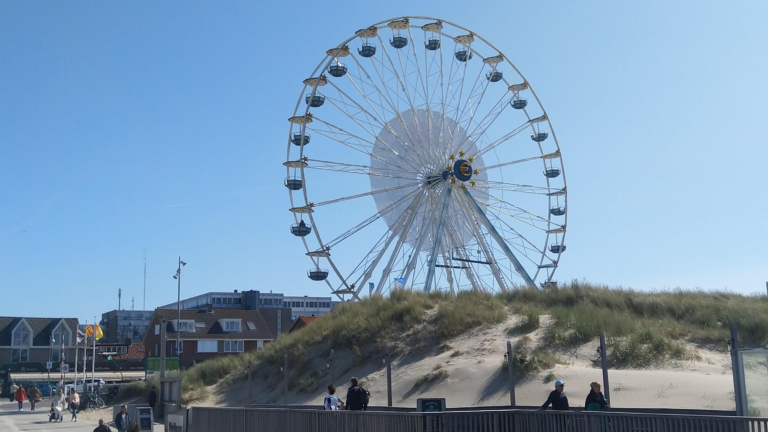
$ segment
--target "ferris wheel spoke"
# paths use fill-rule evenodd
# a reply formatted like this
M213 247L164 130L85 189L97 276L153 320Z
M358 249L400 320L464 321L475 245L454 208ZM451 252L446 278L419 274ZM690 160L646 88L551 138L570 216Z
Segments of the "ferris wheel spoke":
M477 180L477 186L483 188L504 192L513 192L548 196L554 193L558 193L562 192L562 188L556 188L544 186L539 186L524 184L501 182L502 181Z
M419 180L416 174L406 172L396 169L376 168L365 165L343 163L305 158L306 162L316 163L316 165L309 165L303 168L305 170L310 169L323 170L346 173L366 175L416 181ZM396 174L411 174L411 176L395 175Z
M385 286L386 280L391 274L393 264L397 258L398 253L403 246L408 237L412 225L418 213L417 211L420 201L411 211L407 221L398 235L398 241L395 246L386 265L382 270L382 275L379 281L378 286L380 291Z
M408 183L403 185L395 186L387 188L375 190L363 193L350 196L342 197L331 200L315 203L314 202L314 207L317 207L342 202L373 195L395 191L397 190L419 186L422 182L417 181L417 182Z
M542 159L542 155L537 155L539 156L535 156L511 161L495 165L487 166L482 168L482 171L488 171L501 168L508 166Z
M466 123L465 129L469 130L470 127L475 114L479 108L486 91L490 84L490 81L485 80L484 84L481 78L485 69L485 62L480 69L471 89L468 97L456 119L457 125L456 131L454 134L458 133L458 128L462 123L467 109L469 109L471 114ZM481 92L480 90L477 103L473 106L472 103L473 97L477 95L478 82L480 85ZM461 100L458 100L459 104L461 104ZM467 50L471 50L468 46Z
M449 235L455 245L455 249L459 262L465 263L463 270L464 270L468 280L472 286L476 291L480 291L480 286L476 279L471 266L470 261L463 252L464 242L460 240L455 227L453 221L450 221L451 230L449 230ZM457 206L461 207L460 201L457 200ZM464 212L460 213L456 212L460 215ZM453 258L451 254L451 258L453 262Z
M354 101L351 102L358 110L354 112L347 111L348 103L341 101L336 101L332 98L326 96L326 100L330 101L330 102L368 134L376 141L382 144L382 145L406 164L411 166L412 168L417 169L413 162L408 159L403 157L400 153L391 148L384 140L379 139L375 131L366 128L374 125L368 118L372 118L376 121L375 117ZM400 141L404 148L409 147L404 143L395 134L391 134L399 141ZM366 114L361 118L356 117L361 113ZM347 97L345 93L340 93Z
M487 114L484 118L477 123L472 131L468 133L464 140L465 141L473 137L478 137L478 143L485 138L487 130L490 128L501 115L509 104L507 93L504 93L499 100ZM468 131L472 121L472 120L471 118L467 126ZM464 142L460 143L463 147Z
M551 223L549 218L546 218L524 209L503 199L493 194L489 194L488 196L496 201L501 204L507 207L508 211L509 209L516 211L520 214L523 214L533 219L543 222L547 223ZM510 216L514 215L509 214Z
M476 157L481 156L517 135L518 134L529 127L530 127L530 121L526 121L526 122L516 128L502 137L493 142L487 146L479 150Z
M442 202L440 214L434 240L429 257L429 263L427 276L425 282L424 291L430 292L438 253L438 249L442 241L442 237L443 233L453 187L447 186L443 192L444 196Z
M414 195L420 191L418 190L414 190L401 197L383 209L379 210L370 217L366 219L349 230L343 233L324 245L327 247L333 247L360 231L382 217L385 214L391 211Z
M330 83L338 92L353 103L360 111L365 112L367 116L364 118L371 117L376 121L377 127L387 130L400 144L407 153L413 153L414 148L408 142L404 141L399 137L388 123L376 109L369 100L362 92L352 78L350 77L350 81L358 90L376 115L375 116L369 112L361 105L334 84ZM400 153L391 148L384 140L382 140L370 130L363 128L387 149L409 165L414 166L412 162L408 159L403 157ZM348 78L351 74L347 74ZM372 125L369 121L368 125ZM348 115L352 114L347 112Z

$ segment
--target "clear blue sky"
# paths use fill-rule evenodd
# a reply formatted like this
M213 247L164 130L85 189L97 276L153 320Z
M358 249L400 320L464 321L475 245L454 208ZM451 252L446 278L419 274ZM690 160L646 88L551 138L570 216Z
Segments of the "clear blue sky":
M371 23L404 15L433 16L461 24L494 43L528 77L551 117L564 156L569 192L568 250L563 256L557 280L578 279L645 290L681 287L764 293L768 272L768 52L767 1L525 2L309 2L289 2L241 1L85 2L0 1L0 315L92 317L117 307L117 289L123 288L123 305L142 305L143 249L147 249L147 308L176 301L174 274L179 254L189 263L183 274L183 296L215 290L254 289L299 294L326 294L326 286L308 281L303 246L287 230L292 220L283 184L287 123L306 78L328 49Z

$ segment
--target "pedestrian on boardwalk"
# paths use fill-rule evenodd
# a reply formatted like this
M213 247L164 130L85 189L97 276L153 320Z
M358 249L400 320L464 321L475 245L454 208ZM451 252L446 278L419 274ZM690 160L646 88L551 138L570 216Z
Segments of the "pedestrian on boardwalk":
M601 385L595 381L590 384L591 390L586 398L585 405L585 411L606 411L609 406L601 390Z
M57 389L55 395L51 401L51 408L53 412L56 422L62 422L63 420L62 412L64 411L66 403L66 398L64 397L61 389Z
M19 385L15 393L15 399L18 403L18 411L23 411L23 403L26 399L26 394L25 390L22 385Z
M118 432L127 432L128 427L130 423L130 418L127 411L127 405L122 405L121 410L116 416L114 420L115 426L118 430Z
M98 423L99 423L99 427L95 428L93 432L111 432L111 428L108 428L110 427L106 425L103 419L100 419Z
M69 407L72 413L71 421L77 422L77 411L79 407L80 403L80 397L76 389L72 389L69 398Z
M367 410L367 408L370 396L369 392L363 388L359 386L359 380L355 377L351 377L351 387L348 389L346 401L346 410Z
M13 402L15 397L15 394L18 389L18 387L14 381L11 385L10 390L10 402Z
M542 405L540 409L545 410L551 403L553 411L554 410L566 411L570 409L566 393L564 391L564 382L558 379L555 383L555 390L551 392L546 402Z
M35 411L35 406L38 401L42 400L42 394L40 390L33 384L32 386L27 393L27 396L29 400L31 407L31 411Z
M153 386L148 396L148 403L152 409L154 414L154 410L157 400L157 393L155 387Z
M328 386L328 395L324 399L324 410L338 410L339 398L335 395L336 387L332 384Z

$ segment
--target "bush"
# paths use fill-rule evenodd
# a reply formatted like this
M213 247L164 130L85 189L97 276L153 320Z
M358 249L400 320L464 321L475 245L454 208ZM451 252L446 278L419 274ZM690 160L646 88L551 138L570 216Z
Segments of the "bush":
M519 339L513 355L513 364L515 375L519 376L523 376L554 368L559 361L558 357L548 350L539 348L533 349L530 346L531 338L524 336ZM508 371L509 364L506 358L502 363L501 370L505 372Z
M508 334L521 333L529 333L534 331L540 327L540 320L541 310L535 307L527 306L520 311L522 316L521 320L514 326L507 331Z
M610 366L619 368L623 367L640 368L645 368L663 366L671 361L694 360L699 358L698 354L690 350L681 342L672 341L658 335L653 330L645 330L620 340L614 340L611 344L612 348L608 355L608 359Z

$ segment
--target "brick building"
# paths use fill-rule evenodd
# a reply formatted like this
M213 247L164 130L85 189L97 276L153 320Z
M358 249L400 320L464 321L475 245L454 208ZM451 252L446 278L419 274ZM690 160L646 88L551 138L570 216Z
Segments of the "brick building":
M176 340L178 327L181 343L179 353L181 366L186 369L196 364L212 358L260 349L275 337L258 310L224 309L214 309L209 306L203 309L181 311L181 319L177 324L177 309L157 309L152 318L144 340L146 356L160 356L161 324L163 319L167 319L166 330L166 355L176 355Z

